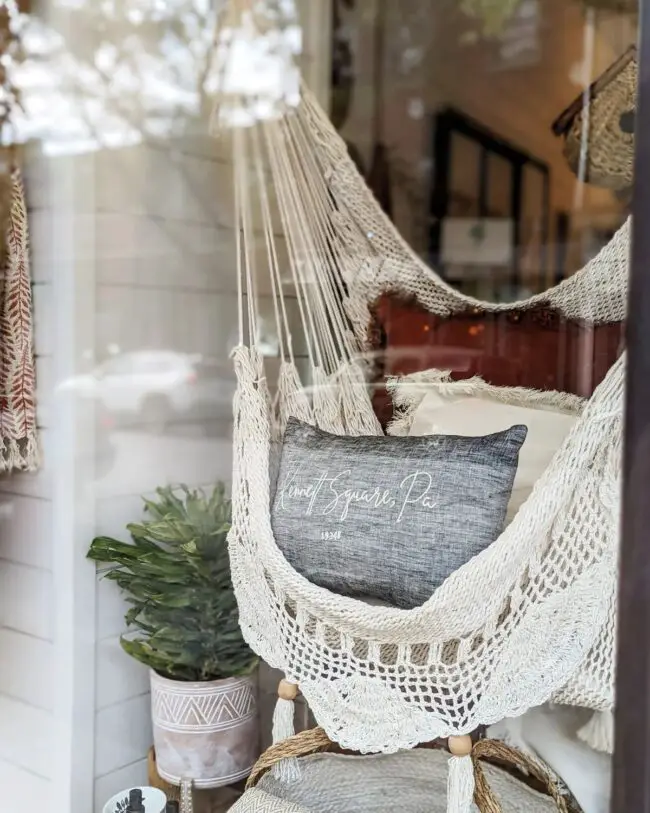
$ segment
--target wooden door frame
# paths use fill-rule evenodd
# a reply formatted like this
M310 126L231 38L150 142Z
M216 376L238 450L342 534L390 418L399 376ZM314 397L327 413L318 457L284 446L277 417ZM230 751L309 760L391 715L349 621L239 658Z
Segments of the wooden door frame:
M644 226L650 216L650 16L650 0L641 0L639 82L636 128L636 164L632 209L634 220L632 247L630 265L630 290L627 332L628 356L623 477L623 507L619 589L614 771L611 810L615 813L650 813L650 648L650 398L650 230Z

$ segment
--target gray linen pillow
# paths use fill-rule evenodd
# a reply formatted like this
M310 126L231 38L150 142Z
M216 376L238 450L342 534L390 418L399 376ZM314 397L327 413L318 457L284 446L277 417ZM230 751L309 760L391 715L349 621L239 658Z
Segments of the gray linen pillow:
M290 417L285 432L271 520L276 542L292 566L310 581L339 594L378 599L406 609L423 604L451 573L491 544L502 532L520 451L528 430L522 425L484 437L428 436L421 437L337 436Z

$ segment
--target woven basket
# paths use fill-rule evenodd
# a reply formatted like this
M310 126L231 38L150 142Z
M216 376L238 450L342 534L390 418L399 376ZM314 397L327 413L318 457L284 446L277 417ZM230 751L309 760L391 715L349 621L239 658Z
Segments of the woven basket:
M577 175L584 173L584 180L592 184L617 191L628 189L632 185L634 161L634 116L636 109L636 94L638 82L638 65L635 48L631 48L594 83L589 90L587 104L581 96L564 112L554 125L554 131L565 138L564 153L571 169Z
M321 728L316 728L274 745L263 754L253 769L244 794L230 813L329 813L340 810L351 813L391 813L398 806L402 813L443 813L446 809L448 756L441 746L434 745L400 753L365 756L351 755L332 743ZM578 805L561 790L548 770L540 763L498 741L481 740L474 745L472 753L476 787L473 801L481 813L578 813ZM284 758L298 758L300 779L290 782L281 782L270 769Z

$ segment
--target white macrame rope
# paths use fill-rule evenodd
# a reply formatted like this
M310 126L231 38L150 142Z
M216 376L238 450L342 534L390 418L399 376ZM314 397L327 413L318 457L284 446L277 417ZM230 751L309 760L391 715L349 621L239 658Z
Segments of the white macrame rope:
M248 312L248 328L249 342L256 343L258 339L258 318L257 313L258 301L255 281L254 258L253 247L255 243L252 224L252 213L247 170L248 160L246 140L238 129L235 136L237 144L236 149L236 168L238 165L238 196L241 203L241 225L243 236L242 242L246 297Z
M276 188L279 206L279 211L289 250L290 263L289 263L309 357L313 365L320 363L321 354L314 319L306 293L303 279L299 275L299 270L306 261L308 254L304 241L294 226L295 218L293 205L285 184L276 182ZM267 124L264 128L264 133L267 140L267 149L274 179L281 178L288 168L279 160L283 153L282 142L276 128Z
M293 157L297 159L298 155L303 156L304 166L298 160L294 161L298 166L302 166L303 186L308 195L303 202L303 210L309 219L309 227L316 236L319 250L326 264L333 260L336 266L337 261L335 249L337 242L324 201L327 201L327 190L310 146L297 117L290 117L285 124L285 129L290 133L293 140ZM331 333L338 343L338 348L334 347L334 354L330 361L332 372L337 369L342 358L341 349L346 351L346 357L352 357L353 351L349 342L349 332L344 323L344 316L341 306L343 293L338 274L328 273L329 266L325 273L317 274L315 282L319 286L325 315L331 317Z
M242 255L243 250L242 243L242 203L240 189L241 182L240 177L243 162L240 152L240 141L243 135L239 129L234 132L233 165L234 209L235 238L238 310L238 325L239 345L244 345L244 293Z
M392 751L443 736L465 734L551 699L607 712L613 704L620 467L625 356L614 365L581 412L574 427L510 525L492 545L450 576L425 604L410 611L372 605L318 588L293 570L275 543L270 518L274 465L270 449L291 414L336 433L381 434L356 357L366 347L371 304L385 291L399 291L441 318L473 308L492 313L547 305L568 318L598 324L621 321L626 313L629 222L586 267L561 284L522 303L484 303L458 293L422 263L396 231L360 177L344 145L307 90L301 104L284 117L253 124L235 134L236 222L241 223L241 274L248 298L249 345L233 352L238 382L235 406L233 493L233 525L229 538L233 578L245 639L270 665L295 678L318 722L342 747L365 751ZM285 337L275 399L272 404L257 332L256 281L269 274L278 329ZM314 386L312 399L303 391L291 346L291 328L285 303L289 281L302 322ZM468 789L461 763L450 778L457 811L464 810ZM521 390L503 394L535 405L540 395ZM261 220L266 252L255 252L255 225ZM278 706L277 730L289 730L288 708ZM278 226L287 248L279 249ZM288 270L279 264L288 254Z
M257 184L259 188L265 244L270 275L274 310L281 359L287 358L285 347L285 338L289 332L288 322L286 312L286 305L284 300L276 246L273 233L273 227L264 170L260 136L258 128L252 128L253 153ZM288 347L290 361L294 360L290 342Z
M272 731L272 738L274 745L295 735L295 701L279 697L274 711ZM273 766L273 773L280 780L284 782L292 782L300 778L300 769L298 760L294 757L288 757L281 760Z
M305 263L298 270L303 273L303 286L310 298L312 308L316 315L322 352L322 359L328 371L333 372L338 366L340 360L337 356L331 327L329 323L321 290L321 280L327 275L326 254L322 240L322 233L310 224L308 213L313 210L312 188L305 180L302 164L298 161L291 129L285 126L283 132L288 166L282 180L288 186L289 194L294 203L299 233L310 237L305 253L313 267L312 273L313 281L309 286L304 275Z
M278 188L284 187L284 199L289 201L290 209L293 217L294 229L301 241L301 254L302 260L295 269L311 318L311 326L318 351L315 361L318 366L322 366L327 356L331 339L324 327L322 311L319 307L320 303L313 295L305 273L305 268L314 264L316 268L315 273L319 272L318 264L319 256L311 231L305 227L304 207L301 201L297 184L298 180L288 152L290 146L286 139L286 133L280 132L284 149L278 148L278 157L281 168L281 174L278 179Z

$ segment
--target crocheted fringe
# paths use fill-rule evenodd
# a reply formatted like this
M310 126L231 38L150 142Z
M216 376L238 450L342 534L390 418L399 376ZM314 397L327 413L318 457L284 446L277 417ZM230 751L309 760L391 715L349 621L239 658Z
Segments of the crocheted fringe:
M589 720L578 732L578 737L593 749L610 754L614 752L614 716L612 711L596 711Z
M454 380L450 372L446 370L431 369L401 377L393 375L387 379L386 388L392 399L395 413L387 428L387 434L394 436L404 436L408 434L416 410L431 389L443 397L461 398L466 397L485 397L510 405L552 410L572 415L580 415L586 403L582 397L558 391L543 391L519 387L493 387L478 375L468 379Z
M470 756L452 756L449 760L447 792L447 813L470 813L472 807L475 785L473 763Z
M274 712L272 733L273 745L295 735L295 706L294 701L278 698ZM272 770L275 777L280 781L289 782L296 781L301 775L299 764L295 757L288 757L277 763Z
M0 439L0 472L25 471L36 471L40 466L41 461L38 437L35 430L24 439L19 440L13 439L5 439L3 443Z

